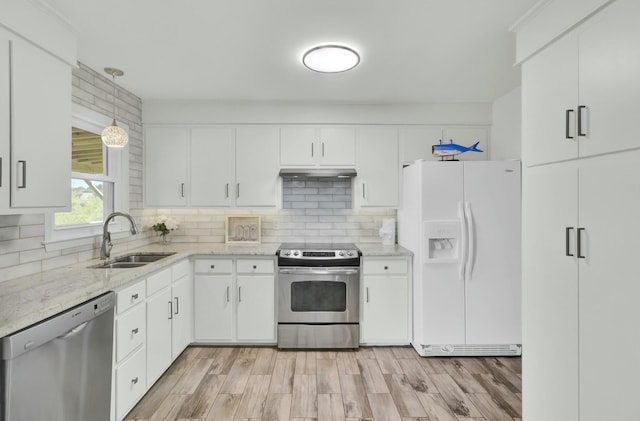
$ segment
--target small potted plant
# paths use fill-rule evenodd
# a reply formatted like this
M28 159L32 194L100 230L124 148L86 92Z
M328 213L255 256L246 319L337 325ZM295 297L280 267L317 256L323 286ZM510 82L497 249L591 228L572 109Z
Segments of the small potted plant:
M169 242L168 236L172 230L173 231L179 227L175 220L164 215L160 215L155 218L153 222L152 229L159 234L162 238L162 244L168 244Z

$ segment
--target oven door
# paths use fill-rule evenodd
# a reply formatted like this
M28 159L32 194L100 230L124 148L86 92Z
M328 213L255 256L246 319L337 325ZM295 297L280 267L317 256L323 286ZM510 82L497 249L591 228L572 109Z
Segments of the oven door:
M278 275L278 323L318 324L341 323L358 323L359 317L359 294L360 272L358 267L332 267L328 268L308 267L280 267Z

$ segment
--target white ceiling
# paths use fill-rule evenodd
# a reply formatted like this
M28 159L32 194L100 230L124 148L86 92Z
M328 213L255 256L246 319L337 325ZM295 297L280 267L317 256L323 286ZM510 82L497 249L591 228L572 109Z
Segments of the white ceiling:
M514 67L514 34L507 29L538 0L107 0L45 0L71 22L79 34L79 60L99 72L105 67L118 67L126 73L116 82L144 99L189 99L227 101L258 101L331 102L355 104L396 104L469 101L491 101L519 85L519 69ZM300 62L304 49L324 42L343 43L354 47L361 53L361 64L353 71L337 74L322 74L309 71Z

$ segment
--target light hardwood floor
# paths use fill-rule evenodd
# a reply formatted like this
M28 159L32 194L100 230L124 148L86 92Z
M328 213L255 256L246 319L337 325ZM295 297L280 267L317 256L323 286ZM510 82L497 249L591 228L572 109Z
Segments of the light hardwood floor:
M512 357L500 358L421 358L411 347L383 347L361 348L356 351L283 351L268 347L204 347L192 346L183 353L128 415L126 420L247 420L334 421L338 420L411 421L516 421L521 419L521 359Z

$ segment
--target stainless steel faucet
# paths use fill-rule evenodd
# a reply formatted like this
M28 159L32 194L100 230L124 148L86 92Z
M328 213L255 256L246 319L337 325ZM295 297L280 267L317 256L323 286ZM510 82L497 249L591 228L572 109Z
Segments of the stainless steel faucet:
M117 216L122 216L128 219L131 225L130 231L133 235L137 234L138 230L135 222L132 216L126 213L120 212L113 212L107 216L104 222L103 229L103 235L100 254L100 259L108 259L110 256L110 252L113 246L111 242L111 238L110 233L108 230L108 225L111 220Z

